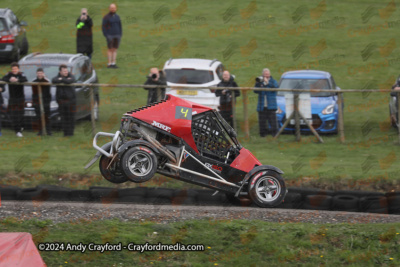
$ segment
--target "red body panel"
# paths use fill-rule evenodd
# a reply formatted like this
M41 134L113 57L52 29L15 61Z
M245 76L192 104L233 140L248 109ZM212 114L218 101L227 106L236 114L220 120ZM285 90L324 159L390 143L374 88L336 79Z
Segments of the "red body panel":
M192 120L191 119L192 115L198 114L207 111L211 110L211 108L194 103L171 95L167 95L167 100L146 108L144 108L138 111L134 111L128 115L138 119L172 134L183 139L184 141L198 153L192 134L191 129Z
M230 166L233 168L235 168L241 170L245 172L249 172L251 170L255 167L255 165L261 166L262 165L254 156L250 151L244 148L243 147L240 151L240 153L232 163Z

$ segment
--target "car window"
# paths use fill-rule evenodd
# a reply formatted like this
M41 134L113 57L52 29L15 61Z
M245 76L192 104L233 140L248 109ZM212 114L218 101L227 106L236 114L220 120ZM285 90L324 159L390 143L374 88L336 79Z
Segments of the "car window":
M217 76L218 76L220 80L222 80L223 70L224 72L224 67L221 63L217 68L216 70Z
M24 73L28 80L29 81L34 81L32 80L36 79L36 72L37 68L42 67L47 78L50 80L57 76L59 72L59 67L57 66L44 66L36 64L31 64L33 65L20 65L20 71Z
M92 67L90 61L91 60L85 60L82 68L82 72L83 76L82 80L84 81L90 78L92 71Z
M293 79L283 78L281 81L279 88L288 89L331 89L331 88L327 79ZM323 97L332 96L333 94L334 93L324 92L311 92L311 96L318 97ZM286 93L284 92L278 92L278 95L283 95Z
M335 89L336 89L337 86L333 77L331 77L332 88Z
M205 70L187 69L165 69L167 81L172 83L183 84L202 84L210 82L214 80L214 75L212 71Z
M17 18L13 12L10 12L10 19L13 25L16 25L18 22Z
M7 30L6 21L2 18L0 18L0 31L4 31Z
M83 72L84 62L85 64L84 60L80 60L73 66L72 73L77 81L83 81L85 77L85 73Z
M11 20L7 15L5 18L5 20L7 27L8 30L12 30L13 26L13 24Z

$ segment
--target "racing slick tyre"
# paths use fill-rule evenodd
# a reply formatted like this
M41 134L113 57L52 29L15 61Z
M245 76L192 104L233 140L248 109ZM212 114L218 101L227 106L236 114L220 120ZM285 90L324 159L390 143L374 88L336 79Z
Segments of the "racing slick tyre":
M282 177L276 172L270 170L266 170L257 173L252 176L249 181L248 192L251 200L257 205L264 208L273 207L278 205L284 200L286 193L286 186L284 181Z
M158 162L157 158L154 152L150 148L143 146L138 145L130 148L123 154L121 161L121 167L122 171L126 178L133 182L138 183L146 182L152 178L157 170Z
M118 161L114 161L111 166L107 169L108 166L111 160L111 159L107 157L103 154L100 159L99 164L100 171L103 177L110 182L117 184L123 183L128 181L128 180L124 175L121 170L120 165Z

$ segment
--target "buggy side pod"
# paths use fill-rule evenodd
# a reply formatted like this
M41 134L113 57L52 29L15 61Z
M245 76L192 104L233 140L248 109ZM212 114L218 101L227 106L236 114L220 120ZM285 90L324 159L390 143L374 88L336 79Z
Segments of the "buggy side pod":
M235 194L236 197L239 197L240 192L242 191L243 187L250 178L251 177L256 173L260 171L265 171L270 170L276 172L280 174L283 174L284 172L278 168L274 166L270 165L262 165L254 168L249 172L245 175L244 179L242 184L238 190Z

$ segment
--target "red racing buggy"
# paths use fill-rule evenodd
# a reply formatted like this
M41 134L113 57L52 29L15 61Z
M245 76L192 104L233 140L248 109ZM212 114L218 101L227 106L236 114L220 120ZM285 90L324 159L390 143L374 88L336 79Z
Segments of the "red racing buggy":
M282 202L287 192L284 180L281 176L283 172L276 167L268 165L262 165L249 151L241 146L236 137L236 133L217 111L212 109L168 94L166 99L125 113L122 118L120 130L114 134L101 132L97 133L93 141L93 146L98 152L85 168L89 168L100 157L99 167L103 177L113 183L122 183L128 181L139 183L147 181L157 173L176 179L224 192L231 201L244 197L248 198L260 207L274 207ZM113 140L101 147L96 144L99 136L110 136Z

